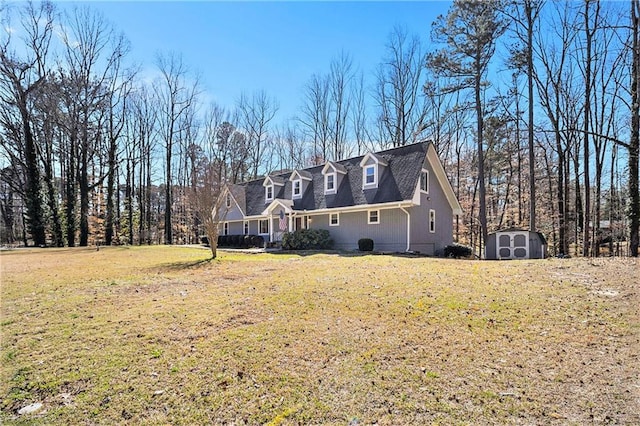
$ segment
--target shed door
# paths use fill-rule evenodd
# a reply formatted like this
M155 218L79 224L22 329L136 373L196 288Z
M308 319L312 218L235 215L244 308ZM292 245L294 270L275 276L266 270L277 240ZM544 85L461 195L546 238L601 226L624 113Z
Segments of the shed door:
M496 234L496 259L529 259L529 249L528 232L505 232Z

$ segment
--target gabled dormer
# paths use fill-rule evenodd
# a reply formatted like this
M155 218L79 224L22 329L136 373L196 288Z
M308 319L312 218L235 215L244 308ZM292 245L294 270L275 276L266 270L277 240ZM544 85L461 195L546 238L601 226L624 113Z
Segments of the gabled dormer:
M342 180L343 176L347 174L346 168L341 164L333 162L327 162L322 170L322 174L324 175L324 195L336 194L339 186Z
M292 183L292 200L301 199L307 188L309 183L313 180L312 175L310 172L303 170L295 170L291 175L289 179Z
M265 203L269 203L279 196L280 190L284 187L285 183L284 178L277 176L269 176L264 180L263 185L265 189Z
M369 153L365 155L360 163L360 167L362 168L362 189L364 190L377 188L385 169L388 165L387 161L379 155L373 153Z

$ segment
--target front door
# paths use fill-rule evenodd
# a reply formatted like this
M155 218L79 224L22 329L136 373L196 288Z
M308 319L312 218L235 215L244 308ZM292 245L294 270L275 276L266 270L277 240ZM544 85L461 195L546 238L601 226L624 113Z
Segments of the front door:
M497 259L525 259L529 258L529 249L528 232L503 232L496 234L496 255Z

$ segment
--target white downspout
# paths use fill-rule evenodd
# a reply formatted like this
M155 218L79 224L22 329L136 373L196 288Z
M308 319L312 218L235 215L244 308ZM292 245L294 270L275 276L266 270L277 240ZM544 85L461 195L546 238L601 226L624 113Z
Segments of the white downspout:
M403 212L407 214L407 243L406 252L409 252L410 250L410 214L404 207L400 206L400 208Z

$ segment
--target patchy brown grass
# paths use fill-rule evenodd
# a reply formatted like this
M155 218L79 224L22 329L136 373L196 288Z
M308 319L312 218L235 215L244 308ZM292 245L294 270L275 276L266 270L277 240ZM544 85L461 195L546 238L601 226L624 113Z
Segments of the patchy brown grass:
M5 424L349 424L609 424L640 424L640 268L635 260L619 259L488 262L382 256L316 254L308 256L222 253L220 258L209 262L207 250L175 247L21 250L2 253L0 419ZM34 414L17 415L19 409L37 401L44 407Z

